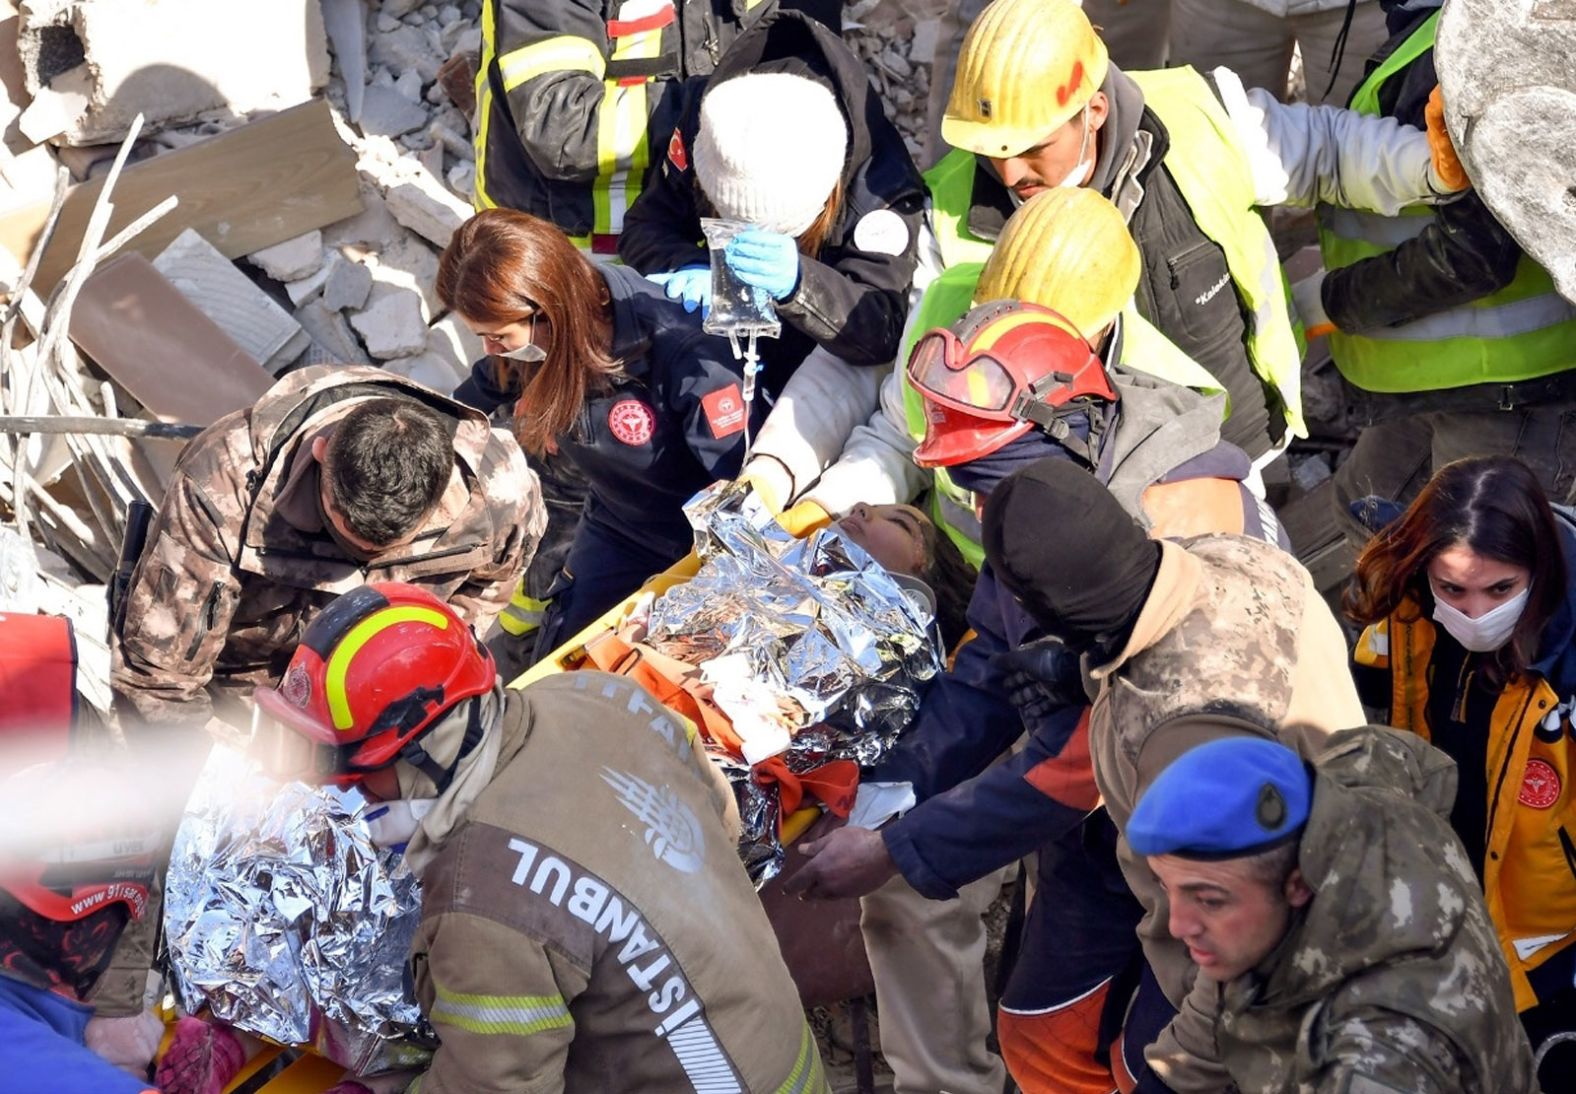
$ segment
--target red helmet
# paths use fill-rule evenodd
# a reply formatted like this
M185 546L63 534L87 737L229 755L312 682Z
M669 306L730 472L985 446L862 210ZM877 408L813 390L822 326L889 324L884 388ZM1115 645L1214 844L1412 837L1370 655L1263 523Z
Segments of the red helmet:
M498 677L494 660L469 627L450 607L422 588L395 582L369 584L337 598L310 624L277 689L259 688L253 693L260 712L322 747L319 768L325 774L356 776L392 764L448 710L464 700L490 692Z
M1016 301L997 301L974 307L950 329L938 328L925 333L916 343L907 366L908 379L925 401L926 434L913 459L922 467L953 466L988 456L1037 426L1068 446L1080 447L1065 419L1076 413L1088 411L1092 440L1099 427L1098 405L1116 402L1117 396L1103 362L1073 324L1047 307ZM1092 446L1084 446L1083 456L1092 457Z

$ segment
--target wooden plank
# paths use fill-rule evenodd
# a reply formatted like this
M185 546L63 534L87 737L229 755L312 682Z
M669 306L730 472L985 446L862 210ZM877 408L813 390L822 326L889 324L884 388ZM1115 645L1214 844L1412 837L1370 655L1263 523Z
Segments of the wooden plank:
M237 258L362 211L353 151L340 139L325 101L316 100L176 151L128 167L114 188L110 236L170 194L178 197L179 206L135 240L129 248L151 258L163 251L185 228L193 228L228 258ZM101 181L95 180L73 188L32 287L45 298L74 263ZM48 214L47 202L0 215L0 244L22 259L30 254Z

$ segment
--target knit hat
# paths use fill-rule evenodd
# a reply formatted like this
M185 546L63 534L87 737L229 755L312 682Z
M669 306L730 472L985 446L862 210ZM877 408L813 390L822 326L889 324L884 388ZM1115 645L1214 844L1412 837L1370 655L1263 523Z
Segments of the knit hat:
M841 175L849 139L847 123L830 89L815 80L781 71L740 75L708 90L701 104L699 129L692 155L696 177L719 216L738 220L797 238L817 220Z
M1213 740L1187 751L1165 768L1141 796L1124 831L1131 850L1141 855L1175 855L1192 858L1221 859L1252 855L1284 841L1301 830L1310 813L1312 792L1310 775L1296 752L1272 740L1244 736Z

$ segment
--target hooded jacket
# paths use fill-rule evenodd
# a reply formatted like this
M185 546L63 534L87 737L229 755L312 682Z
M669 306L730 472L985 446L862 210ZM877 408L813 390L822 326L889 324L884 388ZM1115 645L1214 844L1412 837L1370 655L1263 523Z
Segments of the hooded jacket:
M819 1055L766 915L737 856L732 795L693 730L628 679L584 670L548 677L491 705L484 766L463 770L426 819L410 848L423 885L422 918L411 958L417 997L442 1041L429 1070L412 1089L425 1094L470 1094L477 1091L706 1091L766 1094L830 1094Z
M800 257L800 283L791 296L775 305L785 324L781 339L762 343L766 376L785 376L818 345L854 365L887 365L896 354L907 310L907 294L914 275L925 189L901 135L887 117L864 65L832 30L796 11L778 10L739 37L709 77L686 84L686 108L651 183L628 212L619 247L620 257L643 274L667 272L707 261L697 199L701 193L688 157L699 128L700 102L708 86L790 58L830 85L849 126L849 144L842 180L842 208L818 255Z
M1480 864L1483 888L1511 975L1517 1008L1524 1011L1540 1002L1528 974L1576 943L1576 671L1576 580L1570 582L1564 602L1543 631L1538 655L1525 678L1511 681L1494 701L1486 732L1485 782L1488 789L1485 860ZM1408 600L1387 619L1365 629L1353 655L1359 671L1381 670L1388 679L1388 723L1431 740L1428 710L1436 626L1416 602ZM1576 513L1556 507L1561 545L1569 573L1576 575Z
M1296 915L1284 941L1258 968L1222 986L1201 981L1201 988L1218 995L1220 1055L1241 1094L1372 1090L1425 1094L1530 1094L1537 1091L1530 1046L1516 1015L1512 994L1472 866L1445 819L1455 792L1455 764L1418 738L1375 726L1334 734L1314 763L1314 786L1310 815L1300 843L1298 865L1314 896Z
M317 366L291 373L262 396L254 407L226 415L191 441L182 453L129 585L125 620L113 644L112 684L123 712L150 722L202 722L214 711L210 685L233 704L249 696L254 686L276 684L310 620L336 596L370 581L402 581L428 588L480 629L504 608L542 533L546 516L536 480L513 437L492 430L485 416L391 373L370 367ZM454 464L446 491L413 540L364 561L350 558L325 529L318 500L318 466L310 447L358 403L385 396L417 401L453 424Z

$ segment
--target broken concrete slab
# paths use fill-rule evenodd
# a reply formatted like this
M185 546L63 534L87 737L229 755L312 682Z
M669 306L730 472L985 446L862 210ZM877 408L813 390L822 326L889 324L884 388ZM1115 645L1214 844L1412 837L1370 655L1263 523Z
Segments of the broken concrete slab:
M422 300L422 323L427 324L442 310L435 289L439 262L437 254L414 236L404 234L393 245L366 255L365 260L376 285L385 285L413 290Z
M307 338L300 325L198 233L188 229L154 259L153 266L184 296L269 371L277 374L304 350Z
M360 120L366 76L366 45L365 34L366 12L362 0L321 0L321 9L325 28L344 81L347 117L354 123Z
M370 59L373 64L385 65L398 74L412 69L418 73L423 84L434 82L447 55L443 48L438 29L403 25L388 32L375 35L371 42Z
M395 137L426 126L428 119L427 111L395 88L373 84L366 88L360 124L364 134Z
M293 305L298 306L319 295L325 286L335 266L344 260L338 251L329 250L324 253L322 265L315 271L305 277L284 283L285 290Z
M321 231L314 230L262 249L247 256L247 261L277 281L286 282L305 278L322 268L324 257Z
M357 309L365 306L373 284L372 271L365 265L347 260L335 254L337 260L329 264L330 272L323 290L323 302L325 306L336 310Z
M389 187L385 197L390 213L403 225L441 248L446 246L451 236L472 214L471 207L448 190L445 185L426 170L408 172L405 179Z
M34 144L41 144L71 130L89 109L89 97L81 91L73 89L61 91L46 87L35 94L30 104L15 120L22 135Z
M368 352L374 357L384 360L414 355L424 350L426 342L425 306L420 293L411 288L385 283L374 283L366 307L351 314L349 323L361 336Z
M338 312L328 308L320 301L312 301L296 310L293 317L311 336L313 343L324 350L330 355L329 359L345 364L370 364L371 360L357 339L345 317Z
M472 364L486 355L483 343L452 313L432 325L428 330L427 353L444 359L460 378L456 383L470 375Z
M66 144L121 139L136 113L144 114L146 133L221 107L240 115L263 109L278 109L308 100L328 79L326 36L317 0L270 0L266 4L196 0L160 0L156 3L127 3L122 0L79 0L69 5L31 5L20 26L19 48L31 81L39 79L45 39L75 36L92 79L88 110L63 134Z
M323 227L322 233L325 246L335 248L351 245L379 248L390 245L404 235L404 230L388 211L381 192L375 187L364 181L360 185L360 193L363 209L356 215Z

